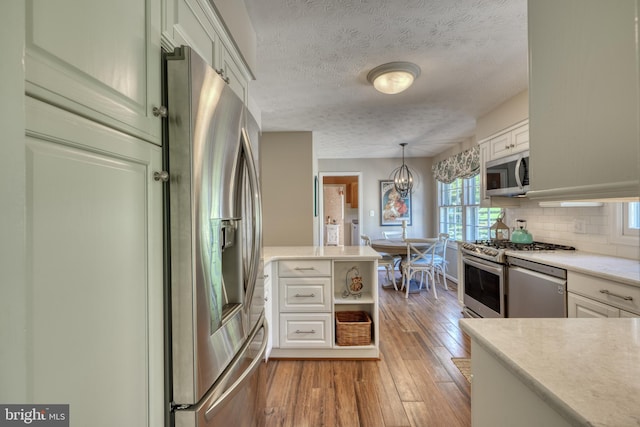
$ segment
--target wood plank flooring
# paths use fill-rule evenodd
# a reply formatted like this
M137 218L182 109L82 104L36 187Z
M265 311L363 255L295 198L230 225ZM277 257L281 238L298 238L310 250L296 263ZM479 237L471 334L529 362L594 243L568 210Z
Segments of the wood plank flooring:
M267 364L267 397L265 417L265 426L300 427L334 426L339 427L438 427L470 426L470 385L451 360L452 357L470 357L470 340L458 327L458 319L462 317L455 284L449 283L449 291L438 285L438 300L434 300L432 292L424 290L405 299L403 293L380 288L379 293L380 361L270 360ZM386 281L381 273L378 283L382 284Z

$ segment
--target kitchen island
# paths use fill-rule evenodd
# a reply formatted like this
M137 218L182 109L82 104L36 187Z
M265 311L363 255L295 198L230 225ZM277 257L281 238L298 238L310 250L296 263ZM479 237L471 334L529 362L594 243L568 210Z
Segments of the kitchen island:
M369 246L300 246L272 247L266 246L263 251L265 266L265 288L268 319L270 324L272 348L266 350L272 357L304 359L311 358L378 359L379 354L378 299L378 253Z
M472 423L474 427L527 426L603 426L619 427L640 426L640 319L462 319L459 326L472 338Z

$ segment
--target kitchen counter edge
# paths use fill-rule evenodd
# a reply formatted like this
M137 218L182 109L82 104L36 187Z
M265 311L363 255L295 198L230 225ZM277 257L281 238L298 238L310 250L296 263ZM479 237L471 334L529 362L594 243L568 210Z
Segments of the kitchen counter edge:
M508 250L504 253L509 257L524 259L542 264L549 265L580 273L598 277L634 286L640 287L640 261L635 260L579 251L539 251L533 252Z
M263 256L265 264L269 262L288 259L349 259L360 258L364 260L374 260L382 258L378 252L367 246L265 246L263 249Z
M640 319L460 319L460 327L465 332L535 393L574 425L589 426L632 426L640 417L640 409L635 403L635 380L640 374L640 364L635 363L640 357L640 346L634 332L640 330ZM595 340L601 345L592 351L587 351ZM584 399L585 396L594 396L592 400ZM602 366L602 360L608 360L607 365ZM607 354L611 351L616 351L621 354Z

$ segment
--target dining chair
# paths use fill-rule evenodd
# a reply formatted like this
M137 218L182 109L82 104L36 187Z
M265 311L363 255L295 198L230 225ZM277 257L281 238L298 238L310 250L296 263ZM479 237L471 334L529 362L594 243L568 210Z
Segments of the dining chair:
M437 239L443 243L434 254L434 261L437 272L441 275L443 282L444 290L448 290L446 275L448 266L448 262L446 258L446 254L448 241L451 236L447 233L440 233Z
M382 233L385 239L397 239L402 238L402 232L400 231L386 231Z
M416 273L420 273L420 284L418 290L422 289L423 284L425 284L425 275L427 279L425 287L427 289L431 286L435 298L438 299L435 283L436 259L435 255L437 251L441 251L444 242L439 239L412 238L404 239L407 244L407 253L406 258L401 262L402 276L402 281L401 290L405 289L405 298L409 297L411 280Z
M386 271L386 275L387 281L391 282L395 290L398 290L397 285L395 279L395 269L396 265L401 261L401 257L397 256L393 256L387 253L382 252L378 252L382 258L378 260L378 265L384 267ZM361 235L361 239L367 246L371 246L371 240L369 236L365 234Z

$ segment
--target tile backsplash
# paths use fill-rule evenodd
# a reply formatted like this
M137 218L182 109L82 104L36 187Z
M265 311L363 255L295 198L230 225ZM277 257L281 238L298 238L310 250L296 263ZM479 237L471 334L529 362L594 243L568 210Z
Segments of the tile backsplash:
M539 207L537 202L522 200L520 208L505 208L506 216L505 221L508 226L514 228L516 219L523 219L527 221L527 229L532 234L535 241L547 242L572 246L578 250L606 255L635 259L640 259L640 244L638 240L622 243L616 237L615 229L612 225L616 211L613 204L607 203L600 207Z

